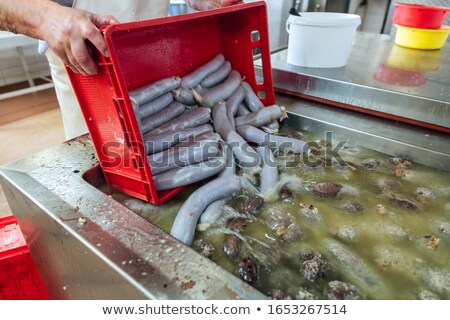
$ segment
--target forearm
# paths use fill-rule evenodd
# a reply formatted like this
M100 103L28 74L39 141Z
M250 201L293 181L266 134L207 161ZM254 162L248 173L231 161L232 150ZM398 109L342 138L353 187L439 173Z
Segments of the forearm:
M192 8L196 10L200 10L200 11L225 7L241 3L244 1L242 0L184 0L187 5Z
M46 18L48 19L49 13L59 10L61 6L49 0L0 0L0 30L5 30L26 35L32 37L42 39L43 37L40 30L40 26L42 26Z

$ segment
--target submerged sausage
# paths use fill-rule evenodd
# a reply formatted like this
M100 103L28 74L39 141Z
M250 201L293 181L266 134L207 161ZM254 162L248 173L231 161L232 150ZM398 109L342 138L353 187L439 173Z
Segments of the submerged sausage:
M180 241L188 245L192 243L195 233L196 226L200 216L207 206L217 200L223 199L232 196L240 190L240 183L238 178L234 175L232 176L220 177L213 180L193 192L189 198L184 203L180 209L176 217L170 232L171 235Z

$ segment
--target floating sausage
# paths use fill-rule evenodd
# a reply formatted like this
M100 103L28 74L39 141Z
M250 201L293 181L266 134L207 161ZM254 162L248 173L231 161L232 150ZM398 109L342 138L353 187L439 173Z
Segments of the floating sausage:
M199 230L204 231L219 220L222 215L222 209L227 199L220 199L222 200L217 200L208 205L206 209L204 211L200 216L198 228Z
M235 176L227 176L214 179L195 191L190 196L184 203L180 209L176 217L170 232L171 235L180 241L188 245L191 245L195 234L196 226L200 216L204 211L207 206L217 200L223 199L231 196L240 191L240 184L239 179Z
M259 195L264 199L275 187L278 180L278 170L275 158L272 152L269 147L265 146L259 146L256 150L260 156L263 164L260 173L260 188Z

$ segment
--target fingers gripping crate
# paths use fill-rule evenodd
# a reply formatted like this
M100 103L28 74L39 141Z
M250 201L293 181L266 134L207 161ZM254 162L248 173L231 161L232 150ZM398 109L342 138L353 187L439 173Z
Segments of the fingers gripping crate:
M180 191L183 187L157 193L154 187L151 170L148 164L144 145L129 97L129 91L169 76L183 76L207 62L221 52L234 68L238 71L258 94L265 105L274 104L274 95L270 61L266 4L262 1L252 3L178 16L108 26L103 31L110 58L106 58L94 49L93 54L98 66L98 74L94 76L83 76L68 69L69 76L76 94L93 141L107 183L113 187L135 197L160 205ZM253 57L254 52L261 53L263 68L263 83L257 83L254 70Z

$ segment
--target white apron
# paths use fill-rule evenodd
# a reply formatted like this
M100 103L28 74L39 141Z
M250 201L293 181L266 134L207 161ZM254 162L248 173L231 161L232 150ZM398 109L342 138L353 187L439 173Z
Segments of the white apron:
M108 14L112 15L121 22L127 22L167 16L169 8L169 0L132 0L128 1L118 0L75 0L73 6L78 9L82 9L93 13L102 14ZM66 139L71 139L88 132L86 125L77 100L62 62L51 50L47 50L46 55L50 65L51 73L62 114L65 134Z
M121 22L127 22L139 20L143 20L153 18L167 16L169 9L169 0L133 0L129 1L111 0L74 0L73 7L78 9L82 9L91 12L99 14L108 14L112 15Z

